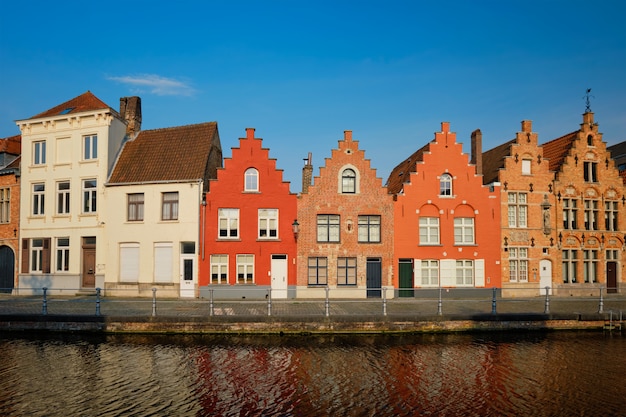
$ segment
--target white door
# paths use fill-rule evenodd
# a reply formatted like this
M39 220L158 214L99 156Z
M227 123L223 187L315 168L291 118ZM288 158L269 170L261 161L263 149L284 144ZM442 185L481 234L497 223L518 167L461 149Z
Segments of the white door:
M540 282L539 295L545 295L546 293L545 287L550 287L549 292L548 290L549 295L552 295L552 289L553 285L552 280L552 267L551 269L552 263L548 260L540 260Z
M195 281L194 283L195 269L194 261L195 259L195 254L181 254L180 271L180 298L195 298Z
M288 274L287 263L287 255L272 255L271 264L271 294L272 298L287 298L288 279L287 278Z

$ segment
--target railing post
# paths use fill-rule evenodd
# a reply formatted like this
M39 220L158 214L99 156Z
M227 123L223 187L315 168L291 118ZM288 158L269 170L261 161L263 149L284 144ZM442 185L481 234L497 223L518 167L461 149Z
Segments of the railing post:
M100 288L96 288L96 310L95 314L96 316L100 316L100 298L101 290Z
M493 287L492 292L492 311L491 313L495 315L496 313L497 315L497 303L496 299L497 293L497 288L495 287Z
M325 316L328 317L329 317L330 304L329 303L329 289L327 286L325 289Z
M214 309L213 292L213 288L210 288L209 291L210 295L209 310L209 315L212 316L214 315Z
M47 315L47 287L43 287L43 296L42 311L42 315Z
M273 315L271 314L272 306L271 289L270 287L267 291L268 307L267 305L268 311L268 316L269 316Z
M544 312L545 314L549 314L550 312L550 304L549 293L550 287L548 286L545 287L546 293L545 303Z
M386 316L387 316L387 305L386 292L387 288L384 287L382 290L383 290L383 315Z
M600 292L599 309L598 313L603 313L604 302L603 301L603 288L604 287L600 286Z
M157 289L156 288L152 288L153 295L152 298L152 315L153 317L156 316L156 293Z
M443 288L439 287L439 294L438 303L437 314L441 316L443 314L442 311L442 289Z

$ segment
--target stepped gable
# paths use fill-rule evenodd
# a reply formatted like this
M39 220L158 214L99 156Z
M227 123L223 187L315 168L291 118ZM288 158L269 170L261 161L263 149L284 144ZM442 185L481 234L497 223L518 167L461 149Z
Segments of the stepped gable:
M483 168L483 184L489 184L499 181L499 171L505 167L505 158L510 156L511 146L516 143L516 139L512 139L487 151L483 152L482 156Z
M549 170L555 172L559 170L565 158L571 149L579 131L575 131L561 137L550 141L542 145L543 149L543 157L549 160Z
M388 178L386 186L389 194L397 194L401 192L404 184L410 182L410 174L416 172L416 162L423 162L423 154L429 151L430 142L416 151L408 158L393 168Z
M0 152L5 152L9 154L16 155L21 154L21 135L17 135L4 138L0 138Z
M112 110L108 105L99 99L89 91L88 91L80 95L39 114L36 115L30 118L35 119L60 115L71 114L104 109Z
M203 179L206 172L213 141L217 134L217 122L208 122L206 123L159 129L141 131L136 138L125 143L121 153L110 178L109 183L129 183L152 182Z

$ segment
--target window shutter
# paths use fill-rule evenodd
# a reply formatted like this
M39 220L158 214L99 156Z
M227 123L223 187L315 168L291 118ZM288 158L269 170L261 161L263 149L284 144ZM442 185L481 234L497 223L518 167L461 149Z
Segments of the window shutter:
M485 285L485 281L484 260L482 259L478 259L474 261L475 275L475 287L484 287Z
M43 239L43 243L42 264L42 272L45 273L50 273L51 255L51 250L50 246L51 240L50 238L45 238L47 239Z
M440 261L440 282L442 287L456 287L456 260L452 259L444 259Z
M29 271L29 260L30 256L29 249L29 239L22 239L22 273L28 273Z
M414 268L414 287L422 287L421 274L422 271L421 266L421 259L414 259L414 264L413 262Z

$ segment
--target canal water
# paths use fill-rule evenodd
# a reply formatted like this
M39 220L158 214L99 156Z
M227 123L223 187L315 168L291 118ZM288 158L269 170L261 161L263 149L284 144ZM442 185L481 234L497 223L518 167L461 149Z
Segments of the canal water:
M0 416L439 416L626 416L626 336L608 332L562 332L379 336L108 336L60 335L44 337L26 334L0 334Z

